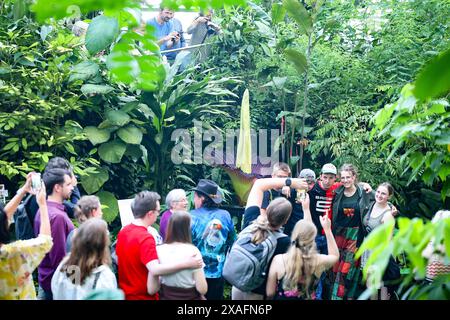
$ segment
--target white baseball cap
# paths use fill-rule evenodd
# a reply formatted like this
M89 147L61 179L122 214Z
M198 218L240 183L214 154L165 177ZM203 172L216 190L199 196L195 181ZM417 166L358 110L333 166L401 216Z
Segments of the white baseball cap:
M331 163L328 163L324 165L321 170L321 173L326 174L333 174L337 175L337 170L335 166Z

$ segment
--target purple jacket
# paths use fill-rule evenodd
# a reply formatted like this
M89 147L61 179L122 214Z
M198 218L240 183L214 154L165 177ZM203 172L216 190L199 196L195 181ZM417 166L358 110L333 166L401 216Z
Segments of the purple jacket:
M46 291L51 291L51 280L53 275L59 264L66 254L66 249L65 251L67 235L75 228L72 222L68 217L67 214L64 210L64 205L51 201L47 201L48 210L51 228L51 234L53 241L53 246L49 253L48 252L38 267L38 281L40 286ZM36 237L39 233L40 227L40 211L39 209L35 217L34 230Z
M159 232L164 241L165 241L166 233L168 225L169 220L172 214L172 212L168 208L162 215L160 221L160 227Z

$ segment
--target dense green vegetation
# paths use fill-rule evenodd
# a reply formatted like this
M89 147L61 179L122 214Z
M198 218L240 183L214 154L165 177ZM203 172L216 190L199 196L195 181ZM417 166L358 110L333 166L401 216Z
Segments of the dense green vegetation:
M309 167L317 172L323 163L332 161L338 166L349 161L359 168L360 180L369 182L374 188L379 182L390 181L396 190L395 201L403 217L430 219L438 209L450 208L450 132L449 128L450 48L449 1L422 1L316 1L312 0L256 1L180 1L194 9L212 7L220 9L216 14L224 33L212 38L212 52L207 60L180 73L162 63L151 29L147 28L144 34L138 33L140 1L7 0L0 3L0 180L10 190L15 190L26 174L33 170L42 171L49 158L56 155L68 158L79 176L83 193L97 194L107 206L105 218L111 223L118 214L116 199L126 198L145 188L156 190L162 194L174 187L192 188L200 177L211 177L232 193L230 180L223 170L190 161L175 165L170 158L173 146L172 133L179 128L194 131L194 120L201 121L204 128L239 129L240 99L247 88L250 93L251 125L253 129L283 129L279 143L281 161L290 162L295 175L302 168ZM372 245L379 243L385 249L378 263L386 264L388 255L405 249L399 236L388 249L381 230ZM85 19L91 23L86 37L75 37L70 30L73 20ZM400 222L400 235L413 223L417 225L415 232L425 232L428 240L435 230L415 222ZM414 258L423 246L422 242L408 252L411 263L423 273L424 261ZM448 232L444 232L447 252L449 257ZM177 7L176 1L164 1L170 6ZM404 282L405 289L412 279ZM75 3L73 10L65 10Z

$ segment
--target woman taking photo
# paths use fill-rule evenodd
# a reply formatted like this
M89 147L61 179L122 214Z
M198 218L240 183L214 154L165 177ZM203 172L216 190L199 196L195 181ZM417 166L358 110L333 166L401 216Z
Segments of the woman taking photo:
M255 288L244 292L233 285L232 290L232 300L263 300L266 294L266 286L269 268L272 260L274 256L284 253L288 250L290 243L289 237L282 233L282 228L288 220L292 212L292 205L286 198L282 197L277 198L271 201L267 207L267 210L261 210L264 192L273 189L280 189L285 186L291 187L295 189L307 189L307 184L304 179L292 178L267 178L255 180L247 200L247 206L244 214L245 220L250 223L240 234L238 240L231 250L235 250L235 245L239 244L246 245L257 246L268 239L270 233L276 238L275 248L271 256L259 255L259 261L267 261L266 267L263 281L258 280L259 277L252 277L252 281L262 282ZM235 261L228 261L229 264L240 263ZM306 205L309 211L309 201ZM230 252L228 259L232 256Z
M36 299L36 291L32 279L32 274L52 247L53 243L51 235L51 230L46 199L46 192L44 183L41 181L40 191L37 192L36 198L40 211L40 215L41 223L39 231L39 235L35 238L27 240L21 240L9 243L9 222L25 194L32 192L31 183L33 173L29 173L25 184L4 208L0 204L0 267L1 273L0 300L32 300Z
M309 195L306 193L306 198L302 203L305 218L297 222L291 236L291 245L287 253L281 254L275 256L270 267L266 290L268 299L273 297L276 300L315 300L315 292L321 276L323 272L330 268L338 261L339 253L335 240L331 231L331 221L326 215L318 217L324 230L327 241L328 254L326 255L317 253L315 238L318 230L312 221L309 206Z

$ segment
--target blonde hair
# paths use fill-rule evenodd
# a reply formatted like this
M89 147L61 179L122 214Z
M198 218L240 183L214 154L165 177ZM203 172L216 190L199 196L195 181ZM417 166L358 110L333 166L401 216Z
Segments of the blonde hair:
M292 243L286 255L287 256L286 271L283 281L283 290L296 290L300 281L303 279L302 283L304 287L307 298L310 299L310 294L309 289L316 266L316 259L317 254L315 240L317 229L311 221L301 220L296 223L291 236Z
M261 215L252 223L252 227L251 231L254 232L254 236L252 238L252 243L257 244L261 243L267 238L270 231L274 229L278 229L286 223L292 211L292 205L286 198L280 197L271 201L267 208L266 215Z
M278 171L282 171L289 175L290 177L291 173L291 170L288 164L282 162L278 162L273 165L272 175L273 175Z
M358 172L356 167L352 164L343 164L338 172L341 173L344 171L350 172L355 178L355 185L358 181Z

